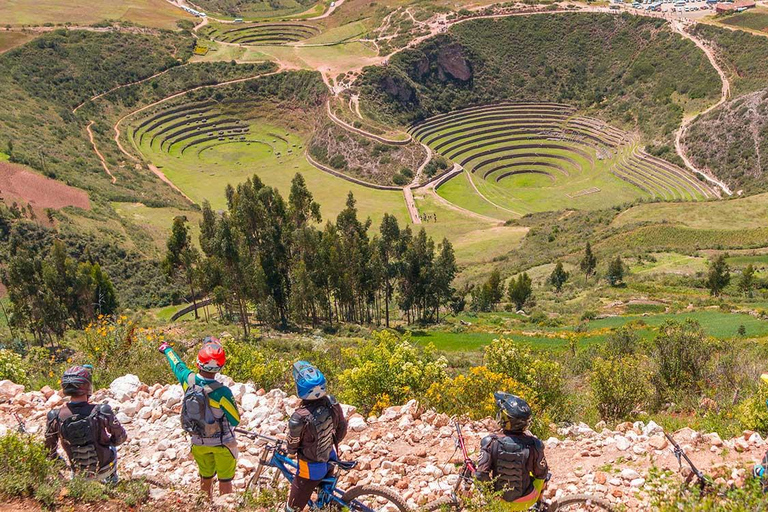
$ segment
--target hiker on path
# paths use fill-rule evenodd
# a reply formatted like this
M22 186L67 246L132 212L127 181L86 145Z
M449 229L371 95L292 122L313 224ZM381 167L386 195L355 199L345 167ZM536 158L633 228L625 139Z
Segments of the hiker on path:
M110 405L106 404L94 404L89 402L92 391L92 365L70 367L63 375L61 381L63 394L70 397L69 403L48 413L45 435L45 446L49 451L49 459L58 459L57 447L60 442L67 455L73 474L83 475L87 478L108 483L117 483L117 446L125 442L127 438L126 431L117 419Z
M300 512L305 508L313 492L324 478L330 473L329 461L337 460L337 447L347 434L347 423L340 405L335 398L327 395L326 380L323 374L315 367L305 361L299 361L293 365L293 373L298 397L302 399L302 403L289 419L288 432L288 455L297 455L298 471L292 483L285 512Z
M191 452L198 466L201 483L201 490L211 497L213 478L217 477L221 495L232 493L232 481L235 475L238 453L236 437L233 429L240 423L240 416L231 390L215 379L216 373L220 372L226 361L226 355L218 339L206 336L197 357L197 366L199 373L191 371L166 342L157 349L166 356L172 370L184 390L181 415L182 427L192 436L192 447Z
M527 432L532 414L529 405L522 398L503 392L495 392L494 396L498 409L497 420L503 432L501 435L494 434L486 437L481 441L481 454L475 476L481 482L492 482L494 490L501 493L502 501L533 505L541 498L544 485L548 477L548 465L545 457L543 444L539 439Z

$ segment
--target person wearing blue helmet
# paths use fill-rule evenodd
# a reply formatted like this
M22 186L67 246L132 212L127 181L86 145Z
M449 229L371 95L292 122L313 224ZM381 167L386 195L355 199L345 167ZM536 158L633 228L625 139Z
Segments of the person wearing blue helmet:
M330 471L328 462L336 459L337 446L347 434L347 422L340 405L333 397L327 394L327 385L325 377L322 372L308 362L300 361L293 365L293 377L295 381L297 395L302 401L289 420L288 431L288 454L297 456L298 470L292 483L285 512L299 512L305 508L313 492Z

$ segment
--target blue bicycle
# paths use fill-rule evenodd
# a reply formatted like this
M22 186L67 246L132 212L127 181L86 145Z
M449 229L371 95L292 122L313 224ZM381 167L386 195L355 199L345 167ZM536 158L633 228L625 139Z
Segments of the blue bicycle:
M317 489L315 500L309 502L310 510L373 512L408 512L409 508L403 499L393 490L375 485L365 485L357 486L345 491L337 487L340 471L349 471L358 465L356 461L345 462L335 461L330 463L335 469L321 483ZM254 473L250 479L245 492L256 498L268 492L273 493L287 488L293 480L297 469L297 463L288 457L284 441L241 429L234 430L254 441L258 440L263 441L265 445Z

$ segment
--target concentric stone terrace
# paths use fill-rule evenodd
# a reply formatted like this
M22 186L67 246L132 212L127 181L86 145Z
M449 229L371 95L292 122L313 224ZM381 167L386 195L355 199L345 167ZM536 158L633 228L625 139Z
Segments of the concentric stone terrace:
M234 142L247 142L248 138L249 126L234 115L227 112L228 108L224 108L214 101L187 103L160 111L143 119L132 132L135 145L154 151L160 151L172 154L183 155L190 150L200 152L213 146Z
M316 26L305 23L263 23L248 25L225 26L212 27L207 31L207 36L214 40L234 44L254 46L263 45L276 45L299 41L317 35L320 31Z
M467 170L471 189L496 207L520 214L559 206L590 207L595 195L603 198L593 203L605 205L605 199L621 201L642 197L670 200L699 200L715 197L710 188L691 173L667 162L644 153L628 134L596 119L578 115L572 106L556 103L504 103L475 107L433 117L410 128L414 137Z

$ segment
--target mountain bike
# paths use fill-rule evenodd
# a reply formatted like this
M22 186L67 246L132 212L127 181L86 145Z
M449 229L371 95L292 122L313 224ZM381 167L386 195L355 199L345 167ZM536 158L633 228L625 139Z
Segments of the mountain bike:
M451 495L442 497L421 508L422 512L452 511L461 511L465 508L463 496L467 496L473 487L476 468L475 464L469 455L464 436L462 432L461 425L458 421L454 421L456 452L462 451L463 463ZM529 509L536 512L601 511L613 512L613 506L606 500L584 494L575 494L561 497L548 503L540 500ZM541 491L545 482L541 480L537 491Z
M357 461L330 461L329 463L333 469L321 482L316 491L316 499L309 501L309 510L369 512L410 512L407 504L394 490L376 485L359 485L345 491L338 487L339 472L351 470L357 466ZM264 447L261 453L258 464L246 487L246 493L256 498L264 494L288 489L298 469L298 463L288 457L284 441L242 429L236 428L235 431L254 441L264 442Z
M663 433L672 446L672 451L678 463L680 470L684 460L692 472L685 481L686 485L690 485L695 478L696 482L696 486L702 494L707 494L713 491L713 483L704 473L697 468L689 457L669 433L665 432Z

